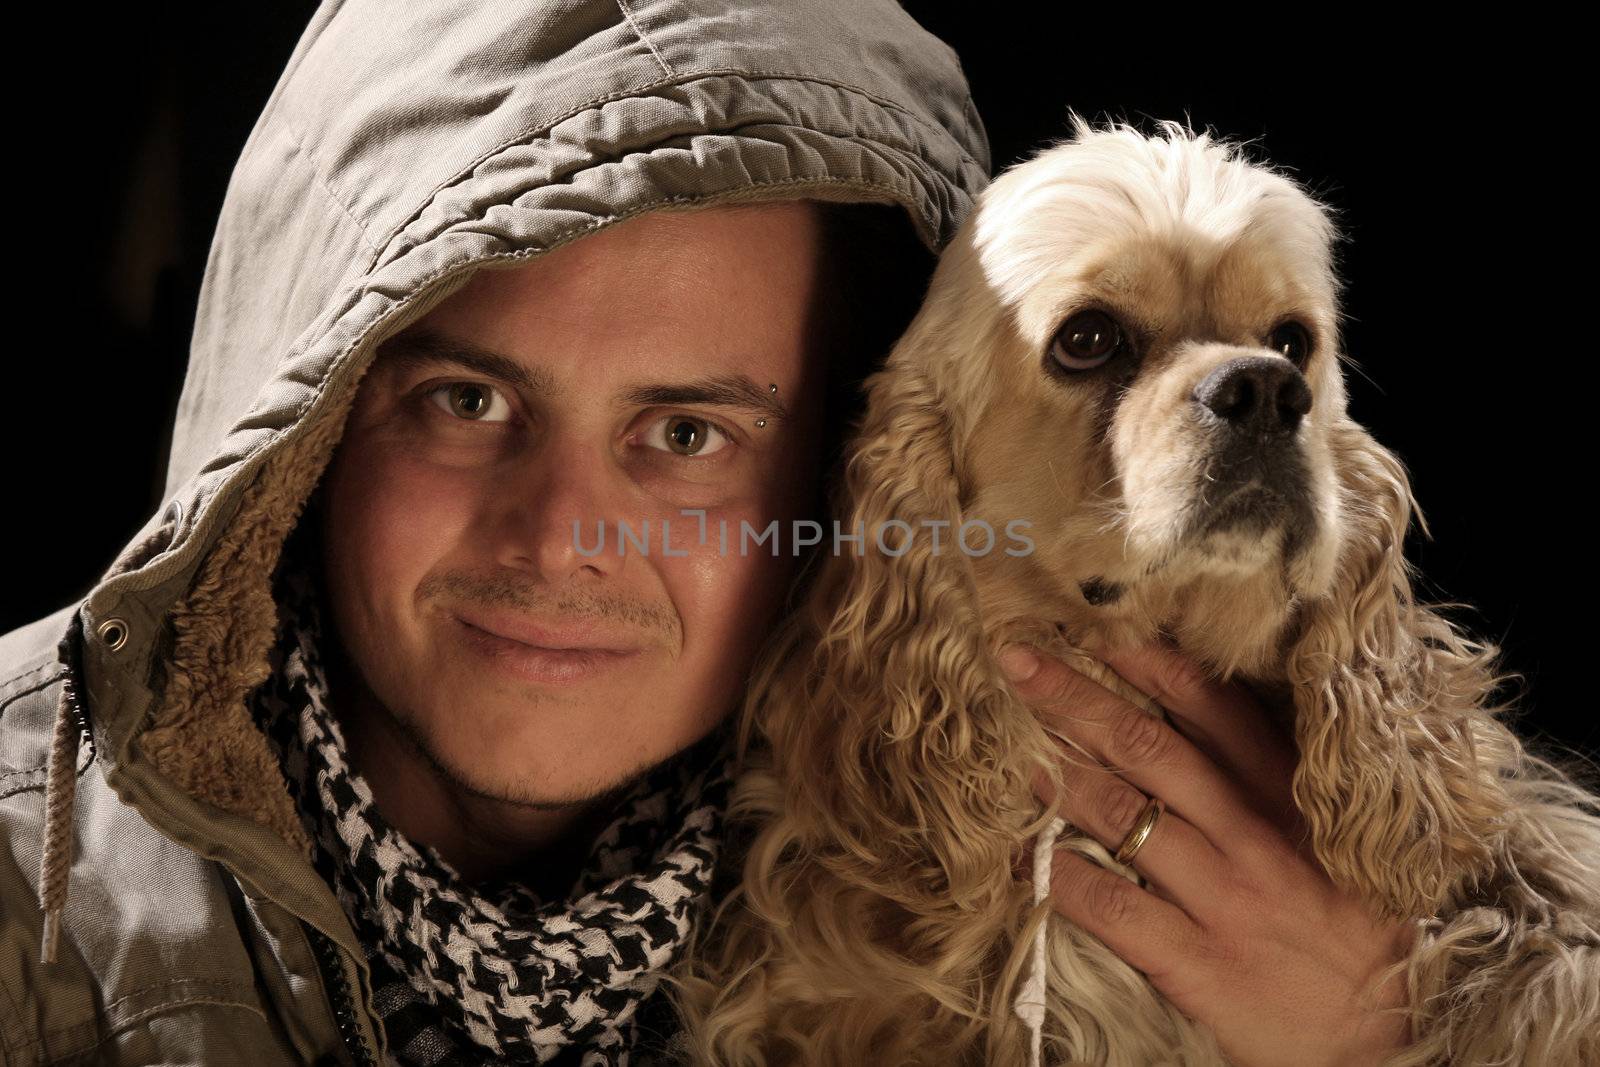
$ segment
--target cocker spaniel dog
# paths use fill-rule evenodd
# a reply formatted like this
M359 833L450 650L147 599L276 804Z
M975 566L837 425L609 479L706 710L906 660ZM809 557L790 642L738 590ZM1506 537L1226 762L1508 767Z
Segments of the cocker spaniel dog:
M1154 715L1165 711L1086 650L1166 639L1218 681L1238 681L1280 713L1298 751L1292 794L1316 860L1335 884L1419 931L1404 965L1414 1043L1392 1065L1600 1063L1600 806L1572 768L1533 754L1501 720L1499 652L1416 598L1402 544L1416 506L1402 462L1347 416L1329 212L1288 177L1242 156L1240 148L1165 122L1158 137L1117 126L1094 130L1074 115L1075 136L998 176L941 259L922 309L867 387L835 502L840 531L868 533L829 555L756 669L741 723L741 765L732 814L750 833L740 885L715 912L691 971L672 979L698 1062L735 1065L1024 1065L1038 1040L1015 1010L1034 961L1042 962L1044 1062L1140 1066L1226 1063L1213 1038L1159 995L1144 976L1033 893L1026 856L1056 820L1035 789L1041 775L1060 791L1065 745L1017 695L995 660L1004 642L1031 641ZM1088 834L1069 824L1054 844L1146 885Z

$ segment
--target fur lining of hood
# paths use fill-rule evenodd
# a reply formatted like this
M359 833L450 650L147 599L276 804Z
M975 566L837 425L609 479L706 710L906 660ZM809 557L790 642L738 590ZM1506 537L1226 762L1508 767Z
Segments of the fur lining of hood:
M280 620L269 582L287 537L331 456L354 397L349 392L337 410L324 415L310 431L273 454L244 494L238 516L206 557L195 583L169 616L176 639L161 704L137 742L156 767L192 797L265 826L310 858L310 844L298 819L277 760L247 711L246 697L270 675L267 656Z

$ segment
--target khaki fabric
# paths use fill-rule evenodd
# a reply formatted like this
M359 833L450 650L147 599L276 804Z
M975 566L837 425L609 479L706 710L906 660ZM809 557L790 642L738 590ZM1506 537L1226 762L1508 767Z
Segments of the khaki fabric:
M231 180L207 264L166 480L166 499L86 597L0 638L0 1049L5 1064L252 1064L379 1062L384 1053L361 950L332 893L311 868L281 773L246 710L246 696L265 679L276 614L267 579L336 442L361 375L376 346L485 268L510 265L660 205L800 197L900 205L930 251L948 242L990 174L988 148L955 54L889 0L546 0L511 4L348 1L318 7L249 138ZM42 962L41 865L68 875L49 884L60 917L52 962Z

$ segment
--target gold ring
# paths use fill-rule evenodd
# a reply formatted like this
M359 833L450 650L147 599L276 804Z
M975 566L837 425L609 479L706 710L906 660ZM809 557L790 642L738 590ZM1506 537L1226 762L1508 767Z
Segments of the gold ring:
M1134 827L1123 841L1113 858L1119 863L1126 864L1130 862L1148 838L1151 831L1160 815L1164 810L1164 804L1160 799L1152 796L1146 802Z

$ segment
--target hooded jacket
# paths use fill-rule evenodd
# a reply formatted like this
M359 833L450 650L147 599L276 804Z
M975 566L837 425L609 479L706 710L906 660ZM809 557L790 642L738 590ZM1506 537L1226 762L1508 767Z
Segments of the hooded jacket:
M165 483L166 506L146 522L87 596L0 639L0 1054L6 1063L375 1063L386 1054L363 952L331 889L316 873L281 770L247 710L247 697L266 680L277 615L269 580L283 543L337 443L360 377L377 346L495 261L525 259L659 205L802 198L898 204L931 252L951 237L991 172L987 144L955 54L889 0L549 0L527 4L326 2L314 13L233 171L206 268Z

